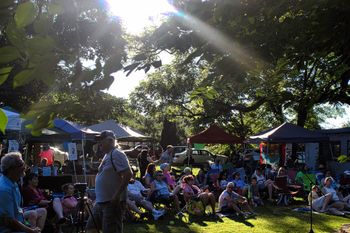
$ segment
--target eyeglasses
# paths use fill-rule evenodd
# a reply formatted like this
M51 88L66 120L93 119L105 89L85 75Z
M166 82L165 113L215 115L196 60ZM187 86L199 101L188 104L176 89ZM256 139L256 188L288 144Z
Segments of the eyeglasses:
M21 161L22 162L18 162L18 164L13 166L14 168L18 168L25 167L25 163Z

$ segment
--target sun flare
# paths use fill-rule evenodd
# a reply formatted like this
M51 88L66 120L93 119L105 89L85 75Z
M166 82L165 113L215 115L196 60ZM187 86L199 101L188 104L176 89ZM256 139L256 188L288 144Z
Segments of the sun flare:
M143 31L145 27L152 25L156 25L160 23L162 18L169 13L175 12L174 7L166 0L107 0L107 1L111 14L120 18L123 24L127 31L133 34L137 34Z

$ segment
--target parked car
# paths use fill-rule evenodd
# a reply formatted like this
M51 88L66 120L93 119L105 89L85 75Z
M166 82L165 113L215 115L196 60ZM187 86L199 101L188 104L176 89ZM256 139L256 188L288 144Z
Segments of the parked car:
M190 164L201 164L206 163L213 162L218 158L221 164L223 164L227 161L228 157L224 155L215 155L210 152L206 150L192 149L192 155L190 160ZM180 153L175 153L175 155L173 159L173 163L176 164L188 164L188 149L187 149Z
M174 150L174 154L180 153L184 151L189 147L186 146L173 146Z
M137 158L139 153L144 149L149 150L150 156L153 156L157 158L159 157L163 150L161 146L158 145L153 147L154 149L144 144L140 144L131 149L125 150L122 151L130 158Z

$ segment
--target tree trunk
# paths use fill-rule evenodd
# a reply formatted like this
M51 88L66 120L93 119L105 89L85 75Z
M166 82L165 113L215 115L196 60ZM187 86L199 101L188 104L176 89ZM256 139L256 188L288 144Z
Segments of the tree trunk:
M163 124L163 128L161 134L161 138L160 143L163 148L166 148L167 145L176 145L179 143L179 139L177 135L177 127L175 122L171 122L167 120L169 119L164 119Z
M297 125L303 127L304 127L307 119L308 113L308 108L305 106L300 106L298 111L297 114Z

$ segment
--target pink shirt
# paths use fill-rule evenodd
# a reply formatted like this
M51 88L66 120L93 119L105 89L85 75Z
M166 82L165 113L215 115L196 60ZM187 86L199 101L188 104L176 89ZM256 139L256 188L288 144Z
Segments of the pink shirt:
M63 209L64 214L69 214L73 212L74 212L75 209L78 203L78 200L73 196L66 196L68 197L64 197L61 202Z
M163 174L166 179L166 183L171 187L173 188L177 185L176 184L175 180L171 177L170 172L165 172L164 170Z
M191 195L192 196L194 196L200 193L202 191L195 185L190 186L189 184L185 183L182 184L183 192L183 193L187 193Z

